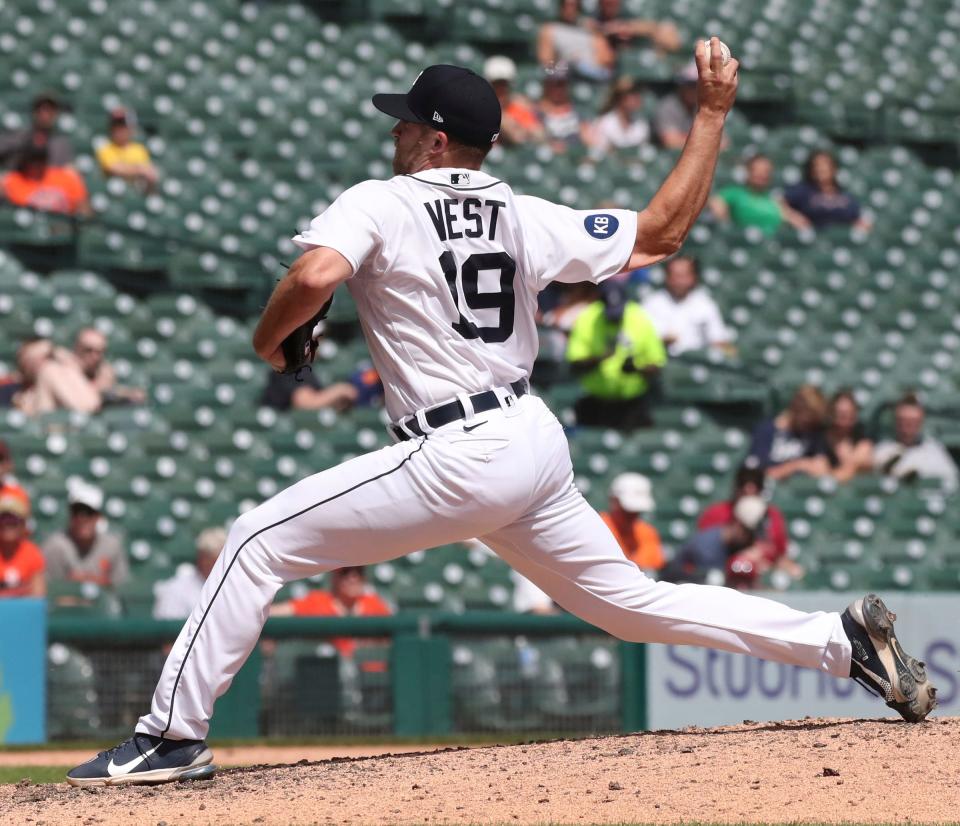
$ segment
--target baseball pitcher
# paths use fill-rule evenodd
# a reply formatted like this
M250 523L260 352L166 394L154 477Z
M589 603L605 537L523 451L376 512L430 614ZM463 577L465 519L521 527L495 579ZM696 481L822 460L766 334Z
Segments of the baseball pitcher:
M213 754L204 742L214 705L256 644L272 600L284 583L344 566L376 564L417 550L477 537L566 609L623 640L706 646L852 677L877 693L908 720L921 721L936 705L923 665L903 652L893 634L893 616L873 594L855 602L843 613L803 613L778 603L721 587L654 582L625 558L611 532L575 488L567 442L559 421L527 385L538 342L534 319L538 293L553 281L598 283L623 271L653 264L678 251L710 193L726 116L735 100L738 62L723 63L718 40L697 47L699 109L682 154L660 189L644 209L581 211L512 192L510 185L480 170L499 133L501 113L495 93L483 78L464 68L440 64L423 70L407 94L375 94L373 105L394 119L394 178L361 182L345 192L293 240L304 251L274 291L253 337L255 351L278 371L295 370L312 359L314 326L338 285L345 284L354 299L374 363L383 381L395 444L304 479L237 519L198 603L169 654L148 713L140 719L133 737L70 771L68 781L79 786L158 782L211 776Z

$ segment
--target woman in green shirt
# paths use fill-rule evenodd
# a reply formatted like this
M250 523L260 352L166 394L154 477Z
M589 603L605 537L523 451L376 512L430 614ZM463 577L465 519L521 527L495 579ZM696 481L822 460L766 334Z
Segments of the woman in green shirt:
M755 226L768 235L774 235L785 220L796 229L809 227L810 223L804 216L790 207L782 197L773 195L770 190L773 173L773 164L767 156L757 154L746 160L746 179L743 185L735 184L724 187L709 202L711 213L722 222L732 221L739 227Z

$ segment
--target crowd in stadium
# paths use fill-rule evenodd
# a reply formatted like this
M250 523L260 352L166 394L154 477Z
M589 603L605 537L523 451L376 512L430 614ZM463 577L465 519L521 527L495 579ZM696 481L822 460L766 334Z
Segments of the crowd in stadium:
M763 498L765 484L800 474L846 482L859 474L882 473L901 479L940 478L948 490L957 488L958 470L945 447L924 430L924 407L918 395L907 394L896 403L894 437L875 443L866 435L855 394L841 390L828 399L815 385L799 387L784 411L756 424L744 464L736 473L730 499L712 504L698 518L694 535L668 560L655 529L643 519L655 506L651 481L636 473L614 479L605 518L629 558L643 569L674 579L703 579L710 570L726 571L728 584L754 586L760 573L778 565L797 578L804 572L787 556L788 536L783 514ZM667 55L683 47L672 23L622 17L619 0L600 0L595 17L582 17L579 0L561 0L556 18L540 27L534 48L542 70L542 97L533 101L516 92L517 66L508 56L492 55L483 70L500 99L503 115L501 145L546 144L558 155L577 147L590 163L612 153L630 154L648 143L672 151L682 147L696 106L696 68L688 65L676 74L674 91L659 101L651 123L643 116L645 90L631 78L617 76L617 53L640 39ZM716 301L701 283L698 260L682 254L666 264L662 288L652 289L646 272L627 273L601 285L555 285L544 294L541 319L550 349L565 358L583 388L575 409L578 425L629 430L650 426L656 419L658 375L668 359L699 350L734 356L737 344ZM30 500L13 475L14 446L1 444L0 457L0 597L43 593L44 577L92 581L105 586L121 585L128 571L122 539L103 527L103 493L89 484L68 491L69 520L65 528L35 545L29 535ZM743 158L743 181L720 188L711 200L706 220L757 228L764 235L842 225L869 231L872 224L857 200L838 183L838 160L827 150L810 153L803 180L780 193L773 190L774 164L762 153ZM62 409L94 414L108 405L146 403L142 389L121 385L107 358L109 342L102 330L81 329L71 351L41 337L21 343L15 372L0 378L0 404L32 417ZM92 214L84 180L72 164L75 149L57 129L57 117L69 104L53 92L36 94L30 127L0 136L3 196L12 204L85 217ZM107 113L105 136L94 152L103 176L121 178L146 195L163 177L138 136L135 112L120 107ZM331 408L342 412L359 403L376 403L383 390L366 372L360 380L322 385L314 375L301 385L286 377L270 376L262 402L278 410ZM179 579L158 584L156 617L183 616L222 545L222 534L213 528L198 536L196 564ZM277 609L292 614L389 610L365 599L364 571L346 569L327 596L307 596ZM598 111L585 115L570 95L573 78L595 82ZM637 286L646 286L645 298L636 301Z

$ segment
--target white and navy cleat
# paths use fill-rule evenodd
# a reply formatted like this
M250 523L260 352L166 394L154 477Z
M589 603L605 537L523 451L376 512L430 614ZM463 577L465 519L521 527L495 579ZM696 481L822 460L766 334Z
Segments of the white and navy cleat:
M130 784L154 784L185 780L198 780L211 778L216 773L216 766L212 765L213 754L204 741L166 739L151 735L138 733L113 748L101 752L90 760L72 769L67 775L67 782L78 787L108 786Z
M899 712L904 719L910 722L921 722L936 706L936 689L928 679L924 663L905 653L895 635L893 625L896 617L874 593L852 603L840 617L852 647L850 678L884 699L887 705Z

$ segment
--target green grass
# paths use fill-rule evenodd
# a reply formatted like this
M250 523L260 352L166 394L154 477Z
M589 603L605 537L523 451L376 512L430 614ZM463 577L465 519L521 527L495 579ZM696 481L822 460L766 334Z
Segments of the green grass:
M64 778L67 768L60 766L30 766L14 767L0 766L0 784L16 783L24 779L28 779L35 783L64 782Z

